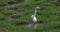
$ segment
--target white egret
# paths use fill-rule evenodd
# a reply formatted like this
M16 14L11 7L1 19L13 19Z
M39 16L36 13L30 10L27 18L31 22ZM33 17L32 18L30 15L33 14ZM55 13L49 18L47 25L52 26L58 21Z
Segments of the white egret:
M37 18L36 17L37 9L39 9L39 7L36 7L35 10L34 14L30 17L32 18L31 21L32 19L32 23L34 27L35 28L36 28Z

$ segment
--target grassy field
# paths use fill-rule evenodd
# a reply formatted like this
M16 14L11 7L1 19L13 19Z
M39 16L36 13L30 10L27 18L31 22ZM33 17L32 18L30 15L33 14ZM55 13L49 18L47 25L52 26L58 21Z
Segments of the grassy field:
M55 0L2 0L0 1L0 32L60 32L60 6L58 4L53 4L57 2L54 2ZM23 25L22 27L21 24L18 24L18 23L22 23L22 22L29 22L30 19L31 19L31 16L34 13L34 8L37 6L41 7L41 10L39 10L37 11L37 15L36 15L38 22L42 23L42 25L39 25L37 26L37 29L34 29L33 27L30 28ZM16 23L17 23L17 24Z

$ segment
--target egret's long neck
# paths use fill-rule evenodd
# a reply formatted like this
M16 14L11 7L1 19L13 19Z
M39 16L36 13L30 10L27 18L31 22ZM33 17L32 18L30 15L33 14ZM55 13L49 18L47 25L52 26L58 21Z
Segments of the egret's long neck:
M34 16L36 16L37 11L36 7L35 9Z

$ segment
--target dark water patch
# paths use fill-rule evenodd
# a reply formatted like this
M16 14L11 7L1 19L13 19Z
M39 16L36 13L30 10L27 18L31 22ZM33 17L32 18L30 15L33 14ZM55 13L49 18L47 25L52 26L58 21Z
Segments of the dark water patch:
M23 25L27 25L29 23L27 22L17 22L14 24L18 26Z
M10 1L8 3L9 5L16 4L16 2Z
M5 20L5 18L0 18L0 21Z
M6 6L8 4L2 4L1 2L0 6Z
M38 21L38 24L46 24L48 22L46 21Z

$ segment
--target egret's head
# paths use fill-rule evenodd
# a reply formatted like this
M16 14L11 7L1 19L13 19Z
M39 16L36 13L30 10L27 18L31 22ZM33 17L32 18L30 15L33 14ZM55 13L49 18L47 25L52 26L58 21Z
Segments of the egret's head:
M40 9L41 8L37 6L36 9Z
M41 7L37 7L35 8L39 8Z

